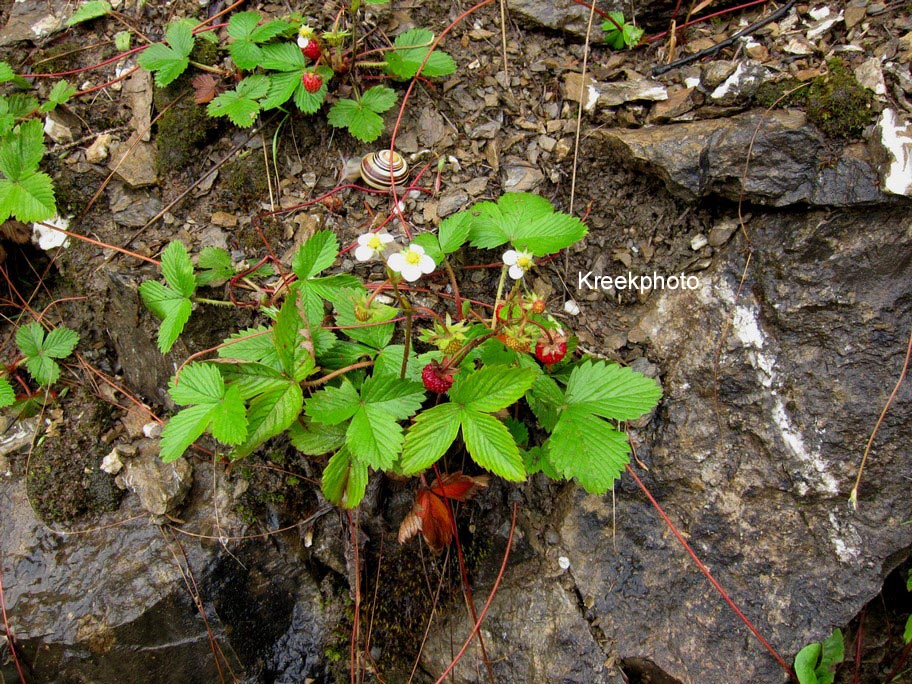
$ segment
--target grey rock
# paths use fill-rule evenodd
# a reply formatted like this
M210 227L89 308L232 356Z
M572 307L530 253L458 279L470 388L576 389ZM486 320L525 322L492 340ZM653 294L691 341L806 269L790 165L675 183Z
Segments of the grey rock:
M6 25L0 32L0 47L23 41L32 41L39 42L58 32L64 28L66 19L73 9L73 5L63 0L50 0L46 2L13 2L9 9L9 17Z
M549 684L556 681L565 684L623 684L620 673L605 666L606 655L595 639L577 604L577 598L571 589L563 588L558 577L559 567L555 558L550 573L533 561L508 569L482 626L483 638L497 683ZM459 606L442 624L433 629L422 656L422 663L428 671L439 673L451 662L453 653L453 635L459 635L457 648L472 629L463 606ZM480 684L489 681L477 648L470 648L454 670L452 681L458 684ZM480 595L487 595L489 590L475 590Z
M789 660L804 645L827 636L834 625L846 625L880 590L884 577L905 557L912 540L912 529L902 524L908 502L907 480L912 474L906 438L912 428L912 394L906 391L890 409L886 434L879 434L878 472L865 471L856 513L847 504L861 452L902 363L912 322L908 285L912 280L912 235L906 206L874 209L755 214L749 226L754 259L737 303L734 298L743 272L743 256L734 252L701 275L701 289L656 292L639 326L648 338L650 358L661 368L664 393L654 434L640 439L637 455L650 468L640 476L687 535L696 552L768 640ZM610 498L578 494L559 530L580 596L623 661L650 660L667 676L683 684L776 683L788 680L783 671L753 638L695 568L627 475L617 489L616 511ZM617 551L593 554L616 518ZM726 658L705 658L708 652L725 652ZM724 344L720 334L732 324Z
M210 537L203 539L150 524L133 497L127 497L120 511L79 521L73 528L92 532L76 535L55 533L33 516L23 479L0 479L0 511L4 524L3 545L5 598L21 659L32 669L28 681L109 684L156 681L163 684L219 681L209 635L181 575L189 566L207 611L208 625L228 667L243 681L255 681L267 660L278 682L330 681L324 653L334 630L343 629L333 620L335 605L342 605L341 598L323 591L307 570L294 538L277 535L264 540L228 541L228 549L213 540L220 534L232 539L248 531L233 512L232 485L221 471L214 484L210 465L204 462L196 467L198 486L182 512L183 531Z
M704 66L700 76L700 85L705 89L714 89L720 85L733 74L738 65L735 62L723 60L716 60L708 63Z
M141 506L155 516L163 516L177 509L185 499L192 483L192 469L189 462L183 457L164 464L159 457L158 441L146 439L139 442L137 455L127 460L117 478L118 485L131 490L138 496Z
M751 112L730 118L706 120L639 129L613 129L600 133L621 160L662 179L671 192L689 201L714 194L735 200L739 199L747 152L753 140L752 154L744 187L744 200L780 207L803 202L823 206L844 206L873 204L884 200L877 171L869 160L867 149L857 146L847 146L831 164L821 165L819 161L824 149L824 140L819 131L807 123L803 112L778 111L765 116L760 112Z
M134 188L139 188L156 184L158 180L155 170L155 144L139 142L134 145L132 139L126 143L110 149L111 158L107 166L129 185Z
M719 247L725 244L738 229L739 223L737 219L725 219L712 227L709 232L708 239L709 245L713 247Z
M150 190L131 190L122 183L118 182L109 184L108 200L114 221L119 225L130 227L142 227L160 212L163 205L158 196Z
M524 162L514 161L505 163L502 170L502 186L504 192L528 192L536 189L544 180L544 174L536 167Z
M709 98L713 103L724 106L728 106L745 103L752 98L763 83L770 78L770 71L758 62L749 60L738 63L733 73L709 92Z
M618 106L627 102L640 101L663 101L668 99L667 89L662 83L648 79L640 79L642 80L622 81L602 84L598 84L597 88L599 92L598 105L610 107Z
M437 212L440 217L445 217L456 212L465 207L469 200L469 195L464 189L456 189L451 191L446 192L441 195L438 203Z

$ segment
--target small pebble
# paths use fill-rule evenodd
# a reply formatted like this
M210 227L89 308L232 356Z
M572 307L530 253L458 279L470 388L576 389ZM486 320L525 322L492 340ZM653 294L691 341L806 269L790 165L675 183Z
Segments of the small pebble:
M570 568L570 559L565 556L559 556L558 563L560 568L565 571Z
M576 301L572 299L568 299L564 304L564 309L565 313L574 316L579 315L580 309Z
M690 244L692 250L698 251L708 244L708 240L706 236L702 234L698 234L691 239Z

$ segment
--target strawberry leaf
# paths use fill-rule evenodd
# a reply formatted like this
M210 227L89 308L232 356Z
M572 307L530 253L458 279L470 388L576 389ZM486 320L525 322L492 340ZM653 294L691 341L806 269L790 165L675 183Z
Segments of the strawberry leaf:
M628 368L615 364L585 362L573 369L568 381L565 395L566 403L603 417L615 420L634 420L647 413L655 406L661 396L661 391L656 382Z
M488 414L473 410L464 410L461 414L462 432L467 451L480 466L508 480L521 482L526 476L523 461L516 444L508 429L499 420Z
M43 127L39 120L35 119L23 123L14 130L14 135L0 144L0 171L8 179L12 181L18 181L35 173L45 152ZM10 111L15 118L19 118L20 114Z
M294 447L306 455L317 456L329 453L342 447L345 441L346 425L330 425L308 421L297 420L289 427L289 437Z
M269 79L262 75L256 75L245 78L241 81L235 90L223 93L210 102L207 108L208 114L213 117L226 116L236 125L242 127L249 127L254 123L260 110L260 104L257 100L267 95L270 86Z
M54 109L58 106L64 104L77 92L75 88L69 85L68 81L62 80L55 83L48 95L48 99L39 108L40 113L46 113Z
M365 107L359 102L348 99L340 99L333 104L328 113L327 118L329 124L338 128L347 128L350 134L365 143L372 142L381 136L384 125L382 117L375 112Z
M25 358L26 366L30 374L38 384L47 386L54 383L59 378L60 372L59 366L54 359L60 359L68 357L72 352L79 340L79 335L74 331L63 326L53 329L46 337L43 327L37 322L33 322L18 329L16 335L16 343Z
M551 436L546 443L550 462L567 479L576 478L587 491L594 494L605 494L624 469L629 460L630 447L626 435L613 429L607 422L579 407L571 407L563 410Z
M202 270L196 275L196 282L198 286L204 286L221 283L234 276L236 272L231 260L231 256L226 249L211 246L207 246L201 251L197 261L197 267Z
M184 297L192 297L196 288L196 283L193 273L193 266L185 247L180 241L172 241L161 254L161 263L162 273L168 286L173 290Z
M393 51L386 53L387 72L400 79L409 79L418 74L419 70L425 77L433 77L449 75L456 70L456 65L452 58L447 54L438 50L433 51L428 57L430 46L434 39L434 35L429 29L417 28L405 32L396 38Z
M338 241L332 231L322 230L313 234L299 249L295 255L292 264L292 268L296 276L301 280L311 278L332 265L338 255L339 249Z
M79 6L66 22L66 26L69 27L106 15L112 11L111 5L106 0L90 0L80 4Z
M288 428L299 415L303 404L303 396L300 384L290 379L285 386L259 395L251 401L248 413L248 435L244 443L237 447L232 455L235 460L247 455L266 440L279 434Z
M7 377L0 377L0 408L12 405L15 401L15 392Z
M443 455L455 439L459 429L462 410L458 405L451 403L444 403L426 410L418 414L406 434L400 463L404 474L417 473L429 467Z
M491 413L502 409L513 404L526 393L536 379L536 373L530 369L521 369L513 367L496 365L483 368L467 376L460 375L449 392L452 402L463 405L466 409Z
M395 323L385 323L396 316L398 312L397 308L374 302L369 310L370 316L366 321L359 320L355 314L356 300L361 299L362 295L358 290L339 290L338 296L335 301L336 313L335 319L337 324L342 327L345 334L352 339L365 344L378 350L383 348L391 342L395 327Z
M367 466L351 457L347 450L343 448L332 457L323 472L321 487L325 498L335 505L350 509L356 507L364 497L368 478Z
M359 395L352 382L344 381L337 387L327 387L314 393L305 403L305 412L313 421L330 425L338 424L352 417L358 409Z
M0 178L0 222L4 221L11 216L25 223L42 221L52 218L56 213L56 205L52 180L47 174L39 172L21 178L15 181Z
M185 71L189 64L189 56L192 51L195 41L191 28L184 22L174 22L166 28L166 42L150 45L140 56L138 60L139 65L148 70L155 72L155 82L160 87L165 87L174 81Z
M397 99L397 93L392 89L382 85L377 85L364 92L361 98L361 105L366 108L376 113L381 114L393 107Z
M506 193L496 202L480 202L465 212L469 215L470 228L469 237L473 246L492 249L510 241L517 249L528 250L538 257L556 252L573 244L586 235L587 230L584 224L575 217L555 211L546 199L530 193Z

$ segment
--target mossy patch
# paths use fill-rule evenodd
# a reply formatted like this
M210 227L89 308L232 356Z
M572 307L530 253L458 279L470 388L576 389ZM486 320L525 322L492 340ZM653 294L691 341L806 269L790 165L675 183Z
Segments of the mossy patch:
M251 208L268 196L267 170L262 155L257 153L252 153L232 161L222 168L218 185L218 196L224 210L230 210L235 209L246 210Z
M779 81L763 83L758 89L754 97L755 104L767 108L776 107L783 108L803 104L806 93L802 89L794 90L802 84L796 79L790 77Z
M39 517L46 521L66 521L87 513L95 513L116 510L126 493L116 487L113 476L100 470L101 461L110 450L109 446L102 443L98 438L111 428L113 415L111 407L82 392L77 392L63 405L64 423L50 429L36 445L30 458L27 476L27 492L32 505Z
M159 120L156 139L158 148L156 163L156 170L161 176L184 170L189 166L195 167L196 163L206 158L200 151L215 138L220 128L219 122L206 114L205 108L197 105L190 100L184 99L165 112ZM165 99L157 97L159 93L163 94L168 91L158 91L156 99Z
M871 106L873 99L873 94L858 83L851 71L838 58L828 61L829 73L815 79L808 88L806 98L808 120L829 136L836 138L855 138L860 136L873 117Z

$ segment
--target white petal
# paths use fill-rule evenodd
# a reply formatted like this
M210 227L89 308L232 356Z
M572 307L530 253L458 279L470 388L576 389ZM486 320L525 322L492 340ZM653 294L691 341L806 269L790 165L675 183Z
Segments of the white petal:
M419 279L422 274L421 268L416 264L405 264L401 270L401 274L404 279L409 282L413 282Z
M364 233L366 234L359 235L357 239L357 243L362 246L368 245L374 234L368 233Z
M515 264L510 267L508 272L510 277L516 280L520 279L524 277L525 271L518 265Z
M307 44L309 43L309 39L306 38L300 35L299 35L297 39L297 43L298 47L302 49L306 48Z
M393 242L394 238L390 234L383 232L377 234L377 236L380 240L382 244L387 244Z
M418 265L421 271L426 274L432 273L436 268L436 264L433 259L429 256L425 254L420 258Z
M411 244L408 249L412 252L417 254L421 256L425 255L425 250L421 245L415 244Z
M354 254L355 258L359 261L368 261L372 259L375 255L375 250L366 245L360 245L355 249Z
M516 264L517 260L520 256L518 252L514 250L507 250L503 255L503 262L505 265L512 266Z
M402 273L407 264L402 252L398 252L389 256L387 263L388 267L393 271Z

